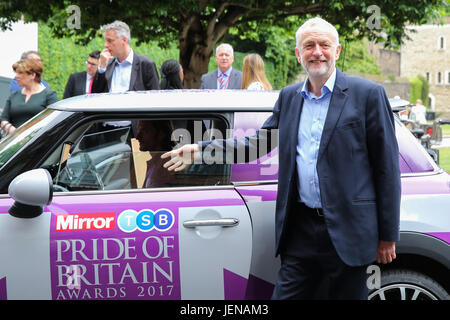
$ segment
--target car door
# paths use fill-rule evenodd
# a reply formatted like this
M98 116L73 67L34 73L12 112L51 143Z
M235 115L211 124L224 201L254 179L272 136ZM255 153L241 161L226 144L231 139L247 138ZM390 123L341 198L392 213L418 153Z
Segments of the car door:
M214 184L217 174L196 164L174 183L154 188L141 188L138 175L137 153L132 144L127 148L130 138L114 133L116 138L104 137L101 149L94 147L84 139L72 139L75 143L65 166L52 181L64 192L56 192L51 203L40 216L30 219L15 218L8 214L8 209L14 202L6 197L0 200L0 299L55 299L59 300L82 299L244 299L249 274L252 248L252 227L248 211L242 199L229 183L229 172L226 168L218 169L225 174ZM123 183L127 178L131 182Z

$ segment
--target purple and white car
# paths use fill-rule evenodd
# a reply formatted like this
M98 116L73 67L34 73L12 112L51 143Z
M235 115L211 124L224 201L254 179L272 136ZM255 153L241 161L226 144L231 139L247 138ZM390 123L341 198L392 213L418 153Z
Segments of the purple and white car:
M277 148L255 161L244 164L197 164L167 179L157 179L160 184L155 187L143 187L151 173L147 166L150 157L157 159L159 150L147 152L140 151L136 138L140 120L169 122L173 130L171 138L177 144L222 137L237 137L253 134L270 115L279 93L234 90L220 91L171 91L132 92L121 94L98 94L76 97L57 102L17 129L14 134L0 142L0 299L52 299L56 300L121 299L269 299L272 293L280 260L274 257L274 219L278 165ZM400 166L402 173L401 239L397 246L397 259L389 265L381 265L381 282L370 291L370 299L449 299L450 285L450 177L432 159L406 128L396 119L396 129L400 152Z

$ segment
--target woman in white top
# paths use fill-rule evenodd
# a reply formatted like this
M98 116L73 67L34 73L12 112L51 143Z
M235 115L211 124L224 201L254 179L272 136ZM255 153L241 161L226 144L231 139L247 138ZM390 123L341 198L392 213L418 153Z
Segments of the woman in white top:
M241 89L256 90L272 90L272 87L265 74L264 64L263 60L259 54L250 54L245 57L243 61L242 76Z

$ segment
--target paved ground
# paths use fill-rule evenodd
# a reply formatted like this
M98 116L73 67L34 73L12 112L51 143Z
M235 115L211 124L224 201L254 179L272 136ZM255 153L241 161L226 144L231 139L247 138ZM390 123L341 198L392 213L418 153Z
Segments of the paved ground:
M450 136L444 136L442 142L439 144L434 144L433 143L432 148L436 148L437 149L450 147Z

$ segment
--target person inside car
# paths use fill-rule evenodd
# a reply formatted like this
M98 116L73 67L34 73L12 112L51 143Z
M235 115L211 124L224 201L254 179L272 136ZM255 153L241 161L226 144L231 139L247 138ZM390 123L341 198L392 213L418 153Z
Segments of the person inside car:
M138 123L138 132L136 138L139 142L139 147L140 151L149 151L151 158L147 162L147 169L145 179L142 188L154 188L167 186L167 183L173 180L174 175L163 167L163 165L167 160L161 159L161 155L166 152L172 150L175 144L171 139L172 127L170 121L166 120L140 120Z

